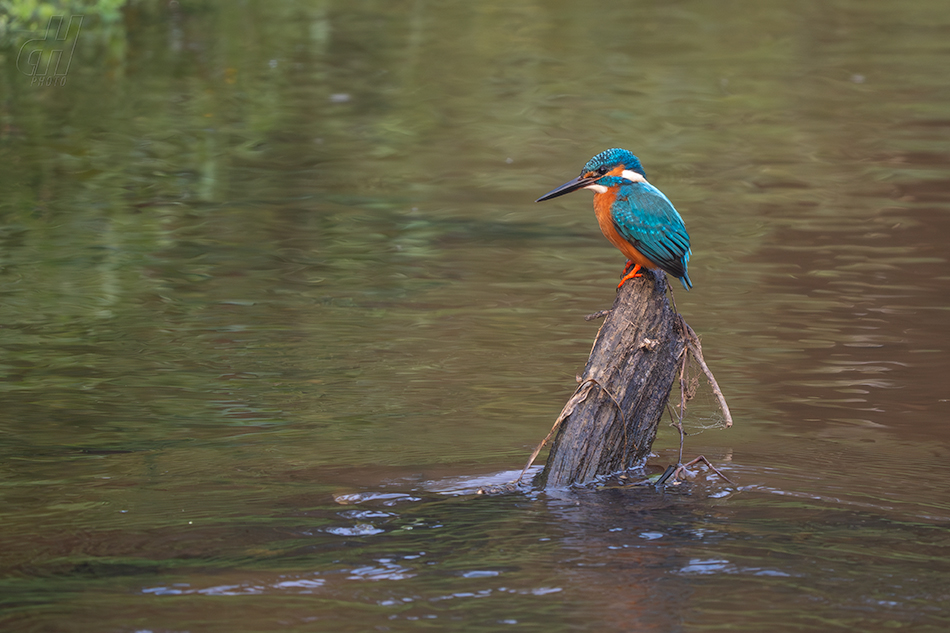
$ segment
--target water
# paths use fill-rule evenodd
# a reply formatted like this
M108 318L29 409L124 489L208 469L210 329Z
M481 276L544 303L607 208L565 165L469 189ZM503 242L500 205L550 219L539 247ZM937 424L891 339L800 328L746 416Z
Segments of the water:
M64 85L36 88L15 64L26 35L5 34L0 95L0 621L5 631L479 630L945 630L950 626L947 386L950 184L950 85L945 42L950 16L942 2L666 4L426 3L130 4L113 22L88 15ZM705 454L735 485L702 471L686 486L480 495L479 486L511 480L571 394L597 328L582 316L609 306L624 261L599 234L586 192L536 206L533 199L574 175L590 156L611 145L635 150L651 178L677 205L693 235L692 291L675 295L729 401L736 425L687 437L685 458ZM675 462L678 437L664 426L650 468Z

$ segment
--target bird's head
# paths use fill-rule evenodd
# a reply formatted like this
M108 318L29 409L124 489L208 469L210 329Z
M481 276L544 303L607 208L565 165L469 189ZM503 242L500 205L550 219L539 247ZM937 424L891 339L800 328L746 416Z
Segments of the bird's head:
M645 174L638 158L628 150L617 148L612 148L598 154L590 159L585 165L578 177L558 187L537 199L537 202L551 199L581 189L591 189L598 193L604 193L611 187L620 185L646 181Z

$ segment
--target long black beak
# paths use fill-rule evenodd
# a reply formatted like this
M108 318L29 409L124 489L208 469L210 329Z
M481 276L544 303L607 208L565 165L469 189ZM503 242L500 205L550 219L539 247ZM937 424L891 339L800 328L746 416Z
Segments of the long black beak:
M597 179L580 176L560 186L538 198L536 202L548 200L577 190L585 187L597 181Z

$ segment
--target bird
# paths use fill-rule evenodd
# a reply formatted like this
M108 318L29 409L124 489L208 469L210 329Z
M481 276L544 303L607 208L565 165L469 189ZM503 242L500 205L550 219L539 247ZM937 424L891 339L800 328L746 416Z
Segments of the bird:
M691 252L689 235L682 218L666 195L647 181L645 172L637 156L625 149L610 148L594 156L585 164L578 177L565 183L540 197L535 202L542 202L583 188L595 191L593 202L595 214L602 232L609 242L622 252L628 259L618 290L631 278L641 277L641 268L660 269L679 279L687 291L693 286L687 271Z

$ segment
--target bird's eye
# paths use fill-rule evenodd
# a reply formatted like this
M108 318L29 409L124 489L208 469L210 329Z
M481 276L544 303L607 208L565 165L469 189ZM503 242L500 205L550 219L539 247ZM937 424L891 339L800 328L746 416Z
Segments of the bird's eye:
M610 170L605 166L601 166L596 170L599 175L604 175Z

